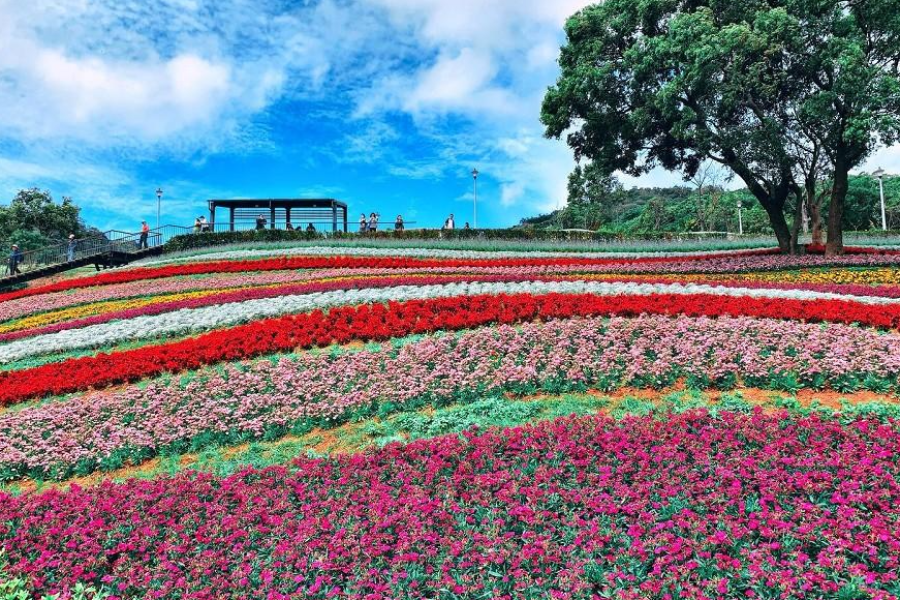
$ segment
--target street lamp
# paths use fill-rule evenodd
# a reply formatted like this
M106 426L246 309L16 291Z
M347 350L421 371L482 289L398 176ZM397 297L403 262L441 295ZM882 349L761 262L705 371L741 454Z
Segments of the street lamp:
M477 229L477 178L479 174L477 168L474 168L472 172L473 180L473 229Z
M159 186L156 192L158 201L157 220L157 229L161 228L160 227L160 219L161 199L163 194L163 190Z
M872 175L877 178L879 182L881 210L882 226L883 231L887 231L886 211L885 204L883 184L883 178L885 174L884 169L878 168Z
M737 204L738 215L739 225L739 235L743 235L742 214L742 201L738 199Z

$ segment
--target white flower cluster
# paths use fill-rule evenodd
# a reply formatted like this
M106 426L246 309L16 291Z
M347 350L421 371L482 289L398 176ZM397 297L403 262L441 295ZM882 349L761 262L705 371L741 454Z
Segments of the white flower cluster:
M874 305L899 303L898 299L857 296L850 297L837 294L795 290L730 288L693 284L647 284L639 283L568 281L550 282L532 281L528 282L465 282L442 285L412 286L408 285L386 288L344 290L258 299L192 309L183 309L164 314L142 316L22 339L0 346L0 363L6 363L27 357L63 351L98 347L129 341L206 331L275 316L305 312L326 307L445 297L526 293L536 295L551 293L587 293L605 296L672 294L690 295L699 294L740 297L777 298L811 300L847 300Z
M675 258L697 256L725 256L732 255L740 251L730 250L675 252L572 252L462 250L415 248L385 248L338 246L300 246L288 248L252 249L224 251L220 249L212 249L180 255L174 255L170 258L136 262L132 265L144 267L187 262L229 260L244 260L280 256L350 256L373 257L397 257L447 259L488 259L543 258L580 258L603 259L659 258Z

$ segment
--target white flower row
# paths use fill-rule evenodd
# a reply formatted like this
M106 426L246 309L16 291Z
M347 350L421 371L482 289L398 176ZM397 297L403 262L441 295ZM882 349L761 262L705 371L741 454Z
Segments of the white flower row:
M554 258L628 259L653 257L660 258L675 258L705 255L718 255L727 256L742 252L738 250L694 251L684 252L570 252L458 250L426 248L383 248L340 246L299 246L290 248L254 249L225 251L217 250L173 256L169 258L136 262L132 265L143 267L201 261L242 260L279 256L345 256L462 259Z
M400 286L389 288L346 290L258 299L192 309L183 309L164 314L143 316L22 339L0 346L0 363L6 363L28 357L57 352L97 347L130 341L206 331L265 318L335 306L471 295L528 293L532 294L561 293L590 293L598 295L707 294L723 296L817 300L822 299L849 299L838 294L793 290L729 288L691 284L656 284L609 282L562 281L557 282L465 282L442 285L414 286ZM854 296L851 300L873 305L897 303L897 299Z

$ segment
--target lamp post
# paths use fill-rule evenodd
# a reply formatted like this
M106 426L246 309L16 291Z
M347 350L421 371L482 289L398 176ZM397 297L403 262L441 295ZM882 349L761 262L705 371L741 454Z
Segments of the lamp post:
M877 178L879 182L880 194L880 201L882 224L883 231L887 231L886 211L883 184L883 178L885 173L883 169L879 168L872 175Z
M163 190L159 186L156 192L158 201L157 210L157 229L161 228L160 227L161 200L163 194Z
M476 167L472 172L473 180L473 229L477 229L477 178L479 173Z
M737 206L739 226L739 235L743 235L742 214L742 202L743 201L739 200L737 202Z

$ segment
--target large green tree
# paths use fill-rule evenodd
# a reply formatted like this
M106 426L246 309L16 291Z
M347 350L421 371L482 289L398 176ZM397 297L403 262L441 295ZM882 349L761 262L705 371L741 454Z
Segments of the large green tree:
M20 191L12 200L8 206L0 206L0 240L16 243L28 249L66 239L71 234L81 237L87 230L80 218L80 208L67 197L59 204L54 202L49 192L33 188Z
M789 227L785 213L791 199L803 200L806 171L801 167L816 147L814 177L822 170L821 156L827 157L835 179L828 213L833 252L841 251L840 229L847 173L878 145L896 140L898 125L897 14L889 15L897 0L860 0L851 3L834 0L694 0L605 0L574 15L566 24L567 42L560 55L561 77L545 96L541 117L549 137L566 136L578 159L587 159L604 173L622 171L637 177L658 165L694 178L704 161L719 162L741 179L765 211L783 252L794 249L797 229ZM876 14L886 17L880 22L869 21Z

